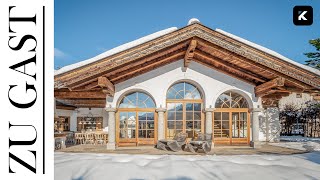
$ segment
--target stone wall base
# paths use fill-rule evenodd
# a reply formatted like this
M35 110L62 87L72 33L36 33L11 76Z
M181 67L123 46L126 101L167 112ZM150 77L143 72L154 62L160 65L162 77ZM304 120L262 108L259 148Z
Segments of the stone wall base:
M115 150L116 148L115 147L115 143L107 143L107 150Z
M251 141L250 144L250 146L254 148L254 149L261 148L261 142L257 141L255 142Z

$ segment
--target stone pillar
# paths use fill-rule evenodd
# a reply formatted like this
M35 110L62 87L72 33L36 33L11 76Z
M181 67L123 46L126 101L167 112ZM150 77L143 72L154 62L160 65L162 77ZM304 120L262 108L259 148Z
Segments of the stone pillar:
M204 110L205 114L205 121L206 119L205 126L206 124L205 129L205 133L212 134L213 132L212 125L213 117L212 119L213 115L214 108L207 108Z
M70 119L70 131L77 131L77 126L80 124L77 124L77 110L76 110L72 111L72 113Z
M260 142L259 141L259 127L260 129L259 124L259 112L260 112L264 109L260 108L253 108L251 109L252 115L252 139L251 143L250 143L252 147L256 148L260 148L261 146Z
M279 112L279 108L277 107L268 107L266 110L266 115L267 119L266 123L267 125L266 130L267 128L266 138L267 142L279 142L280 140L280 131L281 131L280 127Z
M166 111L166 109L164 108L157 108L156 111L158 114L158 136L157 134L158 140L161 139L165 139L165 131L164 126L165 128L164 121L164 114Z
M110 150L115 150L115 141L116 133L115 135L116 129L116 121L115 114L116 110L117 109L109 107L111 108L105 108L106 112L107 110L108 116L108 138L107 149Z

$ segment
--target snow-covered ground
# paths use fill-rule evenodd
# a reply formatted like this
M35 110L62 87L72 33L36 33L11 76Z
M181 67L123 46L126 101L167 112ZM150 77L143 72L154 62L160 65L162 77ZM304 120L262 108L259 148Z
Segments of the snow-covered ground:
M320 152L315 152L296 155L244 155L222 156L209 155L205 156L195 155L137 155L115 154L99 154L77 153L67 153L55 152L55 180L104 180L109 179L113 180L132 179L153 179L176 180L183 180L236 179L260 179L258 180L267 179L304 179L320 179Z
M281 136L280 139L282 141L297 142L306 142L310 141L315 142L319 142L320 144L320 138L314 138L299 136Z
M320 151L320 138L311 138L299 136L281 136L280 139L281 142L279 143L270 143L270 145L278 146L288 148L301 150L306 151Z

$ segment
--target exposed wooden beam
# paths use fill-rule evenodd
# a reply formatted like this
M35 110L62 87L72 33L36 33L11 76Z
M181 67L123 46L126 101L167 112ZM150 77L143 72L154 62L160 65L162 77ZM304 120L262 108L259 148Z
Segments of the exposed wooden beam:
M244 57L219 47L200 38L197 38L198 45L201 46L206 47L207 50L208 48L208 53L216 56L233 64L236 63L244 64L248 65L253 68L250 69L258 69L261 73L261 70L267 70L267 72L271 73L278 77L282 77L286 79L286 81L293 83L296 86L301 89L309 89L311 86L301 82L295 79L285 75L277 71L270 68L254 62Z
M141 70L131 75L127 75L122 78L117 80L118 81L113 81L117 84L118 83L120 83L129 79L148 72L151 70L153 70L166 65L177 61L181 59L182 59L184 54L182 54L180 58L179 55L177 58L171 59L160 64L152 64L152 66L150 68L146 69L139 69Z
M120 74L111 79L112 81L116 82L119 80L124 78L125 77L129 77L133 75L138 73L140 75L142 70L143 72L149 71L154 69L154 67L157 67L165 64L165 62L175 60L180 58L184 55L186 51L185 50L177 53L169 54L163 58L164 57L156 59L155 61L149 64L146 64L130 69L126 72ZM144 71L145 69L146 71Z
M272 90L272 88L274 88L284 86L284 83L285 79L280 77L278 78L276 78L272 80L262 84L255 87L255 93L257 97L260 97L264 95L270 94L274 92L276 92L276 90Z
M101 76L104 76L108 78L113 75L118 74L122 72L124 72L132 67L145 64L146 62L154 60L154 59L165 55L183 48L186 48L190 42L190 40L186 40L186 41L181 42L178 44L173 45L160 51L155 53L136 60L124 63L120 65L117 65L116 68L109 68L101 67L99 66L100 69L106 69L106 70L92 76L84 78L74 75L75 76L70 76L67 78L59 77L59 79L62 78L61 81L65 82L65 86L68 87L74 87L78 85L79 84L85 84L89 81L95 78L97 78Z
M104 93L107 93L113 95L115 91L115 88L112 82L105 77L101 76L102 77L98 77L96 81L90 83L84 86L82 86L70 87L70 90L73 91L83 91L96 90L100 90L102 89Z
M274 93L266 95L261 98L266 99L270 98L275 99L279 99L279 100L283 97L289 96L291 94L287 92L279 92L275 91Z
M59 91L55 91L54 93L54 97L56 97L58 99L76 99L83 98L81 99L94 98L106 98L106 94L101 91L81 91L77 92L73 91L62 91L64 92Z
M97 78L95 78L88 80L88 81L76 84L72 85L74 86L69 86L69 90L70 89L74 91L76 90L79 91L77 90L88 89L94 89L92 88L97 87Z
M103 77L98 77L98 86L99 86L104 89L105 88L107 88L110 92L110 94L114 94L115 90L114 84L108 79L107 78L102 76Z
M75 110L76 108L77 107L65 106L61 105L57 105L56 108L57 109L70 110Z
M252 72L241 69L241 67L235 66L235 65L228 62L226 62L219 58L211 55L204 52L200 51L197 50L195 53L196 55L206 59L211 60L220 65L225 67L226 68L243 75L244 76L246 76L251 79L255 80L259 82L266 82L266 80L262 77L260 77L252 73Z
M257 85L253 82L239 76L226 70L221 67L223 66L216 66L212 64L202 60L199 60L196 56L194 60L194 61L205 66L220 72L228 75L235 78L245 82L253 85L255 86Z
M106 103L106 99L105 98L103 99L61 99L60 101L65 104L71 105L84 104L104 104Z
M77 104L76 106L79 108L105 108L105 104Z
M191 41L185 55L184 60L184 67L188 67L189 64L194 56L194 52L197 45L197 41L193 39L192 41L191 39Z

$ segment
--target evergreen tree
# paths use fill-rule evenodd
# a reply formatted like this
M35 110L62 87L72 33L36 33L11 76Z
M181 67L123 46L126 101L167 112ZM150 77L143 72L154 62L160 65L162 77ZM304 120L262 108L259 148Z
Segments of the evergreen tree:
M309 43L315 47L317 52L312 52L306 53L303 55L306 55L309 59L310 60L306 60L306 65L313 67L320 70L320 38L316 38L318 39L310 40Z

